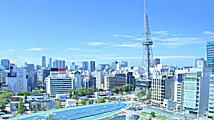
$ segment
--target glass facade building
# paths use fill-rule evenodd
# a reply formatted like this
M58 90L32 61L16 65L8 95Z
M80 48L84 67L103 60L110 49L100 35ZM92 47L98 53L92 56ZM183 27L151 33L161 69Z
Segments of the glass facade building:
M191 68L185 74L185 76L183 82L183 109L186 113L193 114L200 116L204 114L208 107L209 91L209 78L207 72L207 70L203 68Z
M208 111L208 115L210 118L214 118L214 41L209 41L211 42L207 42L207 63L209 68L210 68L212 75L210 77L209 92L209 102Z
M209 68L211 69L213 75L214 73L214 41L210 41L212 42L207 42L207 63Z
M199 105L198 107L198 100L197 100L199 96L198 94L199 92L198 82L199 82L197 78L197 73L186 73L185 76L185 78L183 82L183 102L184 110L190 112L188 113L192 113L197 114L199 110L198 109Z

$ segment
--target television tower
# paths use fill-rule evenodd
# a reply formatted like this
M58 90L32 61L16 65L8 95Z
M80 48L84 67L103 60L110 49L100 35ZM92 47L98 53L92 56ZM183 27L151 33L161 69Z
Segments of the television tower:
M144 0L144 37L145 37L142 43L144 49L143 60L143 71L144 69L143 79L147 81L151 80L151 76L150 69L153 56L152 52L152 48L153 42L150 38L151 32L150 34L149 21L147 11L146 4L146 0Z

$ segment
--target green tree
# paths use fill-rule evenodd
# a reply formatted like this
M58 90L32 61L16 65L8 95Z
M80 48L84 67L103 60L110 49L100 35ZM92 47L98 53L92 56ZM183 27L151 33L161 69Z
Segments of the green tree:
M107 97L107 100L110 102L113 100L109 97Z
M63 108L60 101L58 99L57 101L57 106L54 108L57 109Z
M0 99L2 100L9 99L12 94L11 92L5 92L1 94L0 95Z
M9 103L5 100L1 100L0 103L0 109L3 110L5 109L6 105L7 104Z
M153 117L155 117L155 112L151 112L150 115Z
M82 100L79 102L83 105L86 105L87 100Z
M79 88L81 89L77 89L76 92L78 96L85 96L86 94L86 89L84 88Z
M1 92L0 97L0 109L3 110L4 110L6 106L9 102L9 99L13 93L12 92L11 90L7 89L1 89L2 94Z
M122 86L122 90L125 92L131 92L133 90L134 86L131 84L127 84Z
M118 95L119 91L118 86L114 86L116 87L113 87L112 92L117 93Z
M26 91L19 91L17 94L17 95L22 96L26 96L30 95L30 92Z
M112 89L112 93L113 92L118 94L123 91L123 86L116 86Z
M9 89L4 89L5 92L9 92L13 93L13 91Z
M36 111L40 111L41 109L41 105L42 104L38 103L36 104L35 105Z
M147 90L143 89L141 90L136 94L138 97L142 97L146 95L146 91Z
M89 100L89 104L93 104L94 102L94 100Z
M70 98L76 99L78 95L77 94L77 90L69 89L68 91L70 94Z
M87 93L85 94L89 95L93 95L94 93L92 88L87 88L87 92L86 90Z
M75 90L71 89L68 90L68 91L70 95L70 97L74 96L74 94Z
M33 111L34 110L34 106L35 105L31 104L29 106L30 111Z
M37 94L42 94L42 91L38 90L37 91L33 91L28 94L32 95Z
M105 99L103 98L99 98L97 102L98 103L104 103L105 101Z
M27 110L22 100L23 99L20 99L18 105L17 113L21 114L21 115L27 111Z

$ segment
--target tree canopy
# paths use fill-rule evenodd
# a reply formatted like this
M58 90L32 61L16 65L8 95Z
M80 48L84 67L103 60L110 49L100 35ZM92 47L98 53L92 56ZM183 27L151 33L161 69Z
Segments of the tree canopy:
M134 85L130 84L126 84L122 86L116 86L112 89L112 93L113 92L118 94L122 92L130 92L134 90Z
M20 96L25 96L37 94L42 94L42 91L38 91L40 90L36 91L31 91L33 92L25 91L20 91L16 94Z
M22 114L26 112L27 110L22 100L23 99L20 99L18 104L17 105L17 113Z
M69 92L71 97L74 96L82 96L93 95L94 93L92 88L81 88L76 90L70 89L69 88Z
M9 102L9 98L12 96L13 92L12 90L6 89L1 88L0 91L1 91L0 98L0 108L1 110L5 109L6 106Z
M146 95L146 91L147 90L144 89L140 90L137 94L138 97L142 97Z

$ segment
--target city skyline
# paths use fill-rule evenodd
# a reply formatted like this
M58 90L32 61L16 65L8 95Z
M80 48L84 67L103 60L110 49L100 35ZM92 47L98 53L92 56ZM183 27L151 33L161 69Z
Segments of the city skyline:
M69 61L87 61L96 60L96 63L109 63L115 60L125 60L129 61L130 65L142 65L143 49L141 45L143 37L143 0L120 0L116 1L110 0L101 2L97 0L87 1L68 1L66 0L62 2L52 1L23 1L15 2L12 3L8 1L1 2L0 9L0 14L4 19L0 19L0 40L2 44L1 48L0 57L1 59L7 58L19 65L24 65L24 62L37 64L41 64L41 58L43 55L47 57ZM214 10L213 6L214 0L206 0L202 2L190 0L191 1L174 1L167 0L163 1L148 1L148 11L151 27L151 37L154 42L153 52L155 57L161 58L161 63L166 64L182 66L194 64L194 59L203 57L206 58L206 42L212 40L214 36L213 24L214 16L209 12Z

